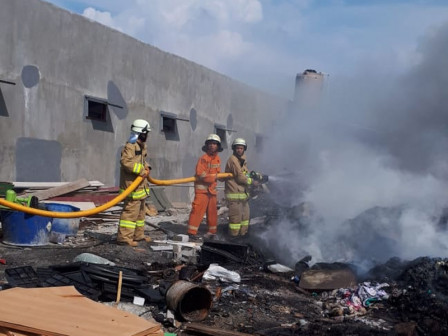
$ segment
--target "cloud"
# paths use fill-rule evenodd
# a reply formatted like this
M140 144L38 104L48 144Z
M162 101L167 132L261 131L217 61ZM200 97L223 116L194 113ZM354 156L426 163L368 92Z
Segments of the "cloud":
M82 14L83 16L92 20L120 31L124 31L114 22L114 20L112 17L110 12L102 12L95 9L91 7L89 7L84 10Z
M355 1L329 1L324 3L312 0L289 1L253 0L132 0L126 2L107 0L81 0L75 1L51 0L60 5L71 5L79 9L84 4L89 4L80 12L87 17L119 30L149 44L199 63L246 83L288 98L295 75L307 68L315 68L335 76L347 75L368 67L380 67L384 72L403 73L419 61L418 40L428 31L436 29L448 16L448 5L436 2L402 1L363 2Z

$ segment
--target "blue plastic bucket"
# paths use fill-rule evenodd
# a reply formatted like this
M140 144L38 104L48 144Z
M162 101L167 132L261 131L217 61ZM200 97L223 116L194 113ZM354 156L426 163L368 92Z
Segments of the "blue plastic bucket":
M67 236L76 236L79 228L79 224L80 218L54 218L52 223L51 232L60 234L64 234ZM80 210L80 208L75 207L71 205L58 203L45 203L45 206L48 211L61 212L76 212Z
M32 215L19 211L1 210L0 215L2 224L3 238L3 243L12 245L25 246L37 246L49 244L49 235L51 228L53 218Z

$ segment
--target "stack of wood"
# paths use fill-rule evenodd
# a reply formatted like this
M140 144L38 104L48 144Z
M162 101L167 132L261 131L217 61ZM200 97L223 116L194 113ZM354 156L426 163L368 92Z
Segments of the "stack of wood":
M69 204L84 210L95 208L108 202L118 196L119 192L119 187L105 187L104 184L98 181L89 181L84 178L71 182L14 182L10 183L19 196L36 196L40 202L53 202L65 204ZM157 216L160 211L164 211L172 206L171 202L166 198L163 188L150 187L151 196L148 201L146 208L146 215L151 216ZM103 212L90 217L89 220L115 221L119 218L122 204L117 204L117 206L112 207Z
M55 203L68 204L83 210L87 210L92 209L108 202L118 196L119 192L119 187L104 187L104 184L99 181L91 181L84 178L71 182L12 182L14 190L21 196L36 196L40 202L49 203L47 202ZM102 212L89 217L89 220L112 221L118 221L122 206L114 206Z
M43 335L54 336L58 335L77 336L96 336L100 335L117 336L160 336L164 334L159 324L151 322L130 313L92 301L82 295L73 287L27 288L16 288L0 291L0 336L32 336Z
M118 188L103 188L104 184L98 181L89 181L83 178L76 181L70 182L14 182L12 183L17 193L26 196L36 196L39 200L66 201L92 202L96 205L104 204L108 201L98 196L103 196L106 194L112 194L110 199L114 198L118 192Z

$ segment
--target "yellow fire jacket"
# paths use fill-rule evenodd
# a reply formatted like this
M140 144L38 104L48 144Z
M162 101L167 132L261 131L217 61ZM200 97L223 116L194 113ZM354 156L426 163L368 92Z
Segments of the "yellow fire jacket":
M142 147L138 142L133 144L128 142L124 147L121 153L120 168L120 190L121 192L131 185L137 176L142 176L146 168L150 168L150 165L146 162L147 154L147 148L145 143ZM150 193L150 191L147 179L144 179L136 189L128 196L134 200L146 198Z
M225 171L227 173L232 173L234 177L225 181L225 195L227 200L247 200L249 196L248 186L252 184L252 179L247 176L248 172L246 157L244 154L240 159L233 154L228 160L226 164Z

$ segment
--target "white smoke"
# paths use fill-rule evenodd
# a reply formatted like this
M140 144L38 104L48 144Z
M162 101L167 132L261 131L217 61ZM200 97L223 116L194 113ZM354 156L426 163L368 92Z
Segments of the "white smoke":
M294 207L306 201L314 208L314 217L303 219L285 215L273 222L263 237L286 263L292 264L308 253L316 261L347 261L360 263L364 261L383 262L394 255L408 260L422 255L447 257L448 234L440 219L448 200L448 57L448 24L422 42L420 48L421 62L408 73L396 78L380 70L380 64L355 77L333 79L327 84L319 105L313 110L291 109L272 135L264 153L264 167L267 173L272 174L272 197L281 208Z

